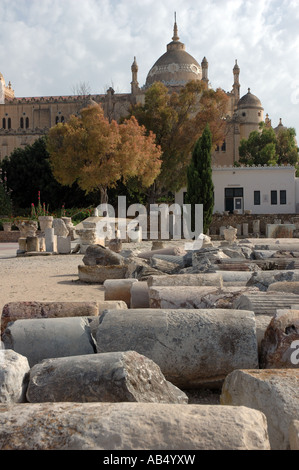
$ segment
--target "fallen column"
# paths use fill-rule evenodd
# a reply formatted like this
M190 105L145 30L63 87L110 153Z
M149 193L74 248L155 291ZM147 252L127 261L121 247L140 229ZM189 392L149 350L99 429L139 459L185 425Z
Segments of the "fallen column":
M197 450L270 450L266 419L261 412L243 407L230 407L226 406L140 403L51 403L29 404L17 404L10 408L5 406L0 408L0 450L112 450L167 450L174 449ZM113 454L104 458L103 463L113 464Z
M286 292L295 294L299 295L299 281L290 282L288 281L283 281L281 282L275 282L269 285L269 286L267 290L269 292L274 292L272 291L279 292Z
M35 319L17 320L9 325L2 336L2 340L6 349L11 349L26 357L31 367L44 359L89 354L95 354L95 345L92 337L88 318L84 317L71 317L67 318L57 318Z
M299 418L299 370L291 369L286 369L264 370L236 370L227 376L223 385L221 397L221 404L234 406L249 407L263 412L267 419L270 444L272 450L289 450L290 446L289 435L289 431L292 420Z
M131 299L131 288L133 284L140 282L136 279L121 279L117 280L113 279L107 279L103 284L104 288L104 292L105 300L121 300L126 303L129 308Z
M241 285L245 286L247 283L251 278L253 273L251 272L241 271L243 272L235 271L222 271L221 269L217 271L217 274L222 276L223 281L223 285L226 286L236 286Z
M120 310L110 310L103 313L100 318L100 323L96 333L97 352L101 353L105 352L134 350L154 361L160 368L166 379L181 389L195 388L203 384L209 384L218 386L228 373L237 368L258 368L258 356L255 317L253 312L222 309L193 310L183 309L129 309L124 311Z
M222 287L223 283L222 276L218 273L202 273L198 274L176 274L172 275L150 276L147 281L149 287L154 286L213 286Z
M294 294L290 293L284 293L284 294L272 292L263 292L250 292L244 293L237 298L231 307L235 309L245 310L249 310L253 311L257 315L265 315L272 316L276 314L277 310L285 309L298 308L299 310L299 295Z
M251 292L251 289L244 287L231 287L219 288L211 286L154 286L149 288L149 304L150 308L167 308L186 309L225 308L235 308L233 306L238 298L245 293ZM243 310L252 310L247 308L246 308Z
M100 313L101 307L104 304L97 302L48 302L23 301L19 302L10 302L5 305L2 310L1 323L1 334L3 333L8 323L11 322L22 319L46 318L73 317L96 316Z
M148 285L146 281L140 281L142 282L133 283L131 286L130 295L131 293L130 302L130 308L149 308L149 290Z
M127 267L122 265L114 265L116 266L111 265L107 266L97 265L78 265L78 276L80 281L88 283L102 284L108 279L122 279L126 276Z
M164 403L187 403L188 399L186 394L166 380L159 367L152 361L134 351L127 351L59 358L45 360L31 368L27 393L27 400L32 403L53 402L139 402Z
M252 273L250 278L247 283L247 286L254 286L258 287L262 291L267 291L268 287L273 283L285 281L289 281L293 282L295 281L299 281L299 270L272 270L268 271L260 271Z

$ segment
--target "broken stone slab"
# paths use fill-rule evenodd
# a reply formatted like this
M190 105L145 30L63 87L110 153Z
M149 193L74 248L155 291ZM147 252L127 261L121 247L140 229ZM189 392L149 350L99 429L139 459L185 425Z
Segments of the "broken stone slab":
M137 255L140 258L146 259L150 259L153 256L159 255L172 256L180 256L178 257L185 256L186 252L182 247L178 247L175 246L171 247L167 247L157 250L153 250L142 252Z
M177 263L170 262L164 259L161 259L155 256L154 256L150 258L150 266L161 271L163 273L171 274L177 271Z
M200 273L198 274L178 274L170 275L154 276L150 276L147 281L149 287L156 286L212 286L223 287L223 280L222 276L218 273Z
M262 370L235 370L226 377L223 386L220 401L222 405L243 406L255 409L261 411L267 418L269 438L272 450L290 450L289 431L291 422L295 419L299 419L299 370L293 369L264 369Z
M254 259L259 260L263 260L271 258L273 258L276 253L276 250L253 250L253 255Z
M208 260L209 262L214 264L217 261L221 259L226 259L230 258L228 256L224 254L222 250L214 247L209 248L207 247L208 248L203 248L199 250L193 251L192 256L192 265L195 267L199 267Z
M124 279L127 271L127 267L123 265L117 265L113 266L113 265L108 266L96 265L88 266L90 265L78 265L78 276L80 281L88 283L102 284L108 279Z
M247 286L256 286L262 291L267 291L267 290L271 283L285 281L290 282L299 281L299 270L287 270L283 271L279 270L274 270L270 271L261 271L252 273L250 278L247 283Z
M44 359L89 354L95 354L95 344L90 330L88 318L84 317L66 317L64 318L54 318L34 319L18 320L9 324L2 336L2 340L6 349L11 349L27 358L30 368Z
M160 275L164 275L165 273L160 271L157 269L150 266L147 260L140 259L133 257L129 259L128 258L127 270L125 276L125 278L134 278L140 280L138 281L143 281L148 280L149 276L156 275L156 276Z
M54 218L52 222L52 227L54 230L54 235L58 236L67 237L69 233L69 231L64 221L60 218Z
M49 302L21 301L19 302L9 302L3 306L1 320L1 332L2 334L9 322L11 322L22 319L46 318L69 317L97 316L100 312L100 307L103 303L95 302Z
M178 309L192 309L221 308L234 308L233 306L238 298L245 293L250 292L249 288L243 287L228 287L220 288L213 286L161 286L157 285L149 288L149 302L150 308L160 308L169 309L173 308ZM251 309L242 309L246 311Z
M231 245L227 247L224 246L221 248L223 253L230 258L237 259L242 259L246 258L241 247L232 245Z
M120 253L122 250L122 240L118 238L115 238L108 241L108 248L112 251L116 253Z
M30 403L54 402L135 402L168 403L188 403L187 395L166 380L157 364L134 351L116 352L51 359L45 360L31 368L26 398Z
M249 292L241 294L234 302L232 308L237 309L245 310L249 310L253 311L257 315L266 315L271 316L275 315L277 310L286 309L290 309L294 306L298 306L299 310L299 295L294 294L290 293L285 293L282 296L281 293L256 291L254 292Z
M71 237L69 236L65 237L61 236L57 236L57 250L59 254L70 254L71 252Z
M259 411L243 407L204 405L133 403L39 403L17 404L12 407L3 404L0 409L0 450L118 450L173 450L177 449L194 450L270 450L265 416ZM113 456L120 459L123 457Z
M291 281L283 281L281 282L277 282L270 284L267 290L269 292L284 292L291 293L299 295L299 281L289 282Z
M121 300L126 303L129 308L131 299L131 288L134 283L138 283L138 279L107 279L103 284L104 288L104 292L105 300Z
M38 252L40 251L39 246L39 238L36 236L30 236L26 238L27 251L30 252Z
M237 368L253 368L258 367L258 361L255 316L253 312L239 311L224 309L150 309L109 310L102 314L96 335L97 351L101 353L105 352L134 350L154 361L160 368L166 379L181 389L196 388L202 385L218 386L229 372Z
M184 257L182 256L178 256L161 254L157 254L152 257L161 261L164 261L168 263L173 264L173 268L177 268L179 267L183 268L184 266Z
M98 245L90 245L86 250L85 254L83 258L83 263L87 266L91 266L98 265L107 266L124 265L125 260L120 254L115 252L104 246Z
M260 368L266 368L276 369L283 368L299 368L299 310L278 310L274 317L271 320L265 332L261 345L261 349Z
M149 291L147 281L140 281L142 282L132 283L130 293L130 308L149 308Z
M299 420L293 420L290 425L289 435L290 445L290 450L299 450Z
M20 403L26 401L26 391L28 382L30 367L27 358L11 350L0 349L0 403Z

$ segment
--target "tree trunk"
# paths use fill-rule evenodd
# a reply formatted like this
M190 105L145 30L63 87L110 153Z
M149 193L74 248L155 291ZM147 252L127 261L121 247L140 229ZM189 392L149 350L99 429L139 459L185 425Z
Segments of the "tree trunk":
M108 198L107 187L100 186L100 204L108 204Z

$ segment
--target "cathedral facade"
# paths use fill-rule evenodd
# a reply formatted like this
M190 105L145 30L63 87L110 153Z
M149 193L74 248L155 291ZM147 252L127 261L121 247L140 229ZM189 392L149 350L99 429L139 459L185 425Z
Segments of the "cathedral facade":
M102 105L106 117L117 120L127 115L131 104L143 103L146 90L156 81L163 82L170 90L177 90L191 80L201 80L209 87L208 69L209 65L205 56L200 63L187 52L185 46L179 39L177 25L175 21L173 39L167 46L166 51L155 63L149 71L144 86L140 87L138 81L138 67L135 57L131 69L132 76L130 93L118 94L111 88L105 94L66 96L36 97L16 97L10 81L7 86L4 77L0 72L0 162L16 148L23 148L27 145L31 145L36 139L48 133L49 129L60 122L67 122L71 115L78 115L83 107L87 106L90 100ZM229 104L227 113L225 139L222 145L213 152L212 163L217 166L233 165L239 158L238 150L241 138L247 138L252 130L258 130L260 122L264 120L264 110L260 100L249 90L244 96L240 97L240 69L236 60L232 72L233 85L231 91L226 92L229 99ZM272 125L267 114L266 123Z

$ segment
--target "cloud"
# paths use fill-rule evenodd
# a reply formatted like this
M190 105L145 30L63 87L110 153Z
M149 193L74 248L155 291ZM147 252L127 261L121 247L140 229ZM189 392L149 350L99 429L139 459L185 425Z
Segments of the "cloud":
M299 118L297 101L299 82L299 63L298 59L299 37L298 25L299 15L298 0L207 0L203 2L188 0L83 0L0 0L0 71L4 75L6 82L11 81L17 96L38 96L71 94L75 85L81 82L89 83L92 93L104 93L110 85L118 92L130 92L131 66L135 55L139 66L139 84L144 85L148 72L154 63L166 50L166 45L172 38L174 11L176 11L180 37L187 50L199 63L205 55L209 63L209 76L212 86L230 91L233 83L233 66L237 58L240 68L241 94L246 94L248 86L260 99L274 126L278 123L281 116L285 125L295 127L299 133Z

